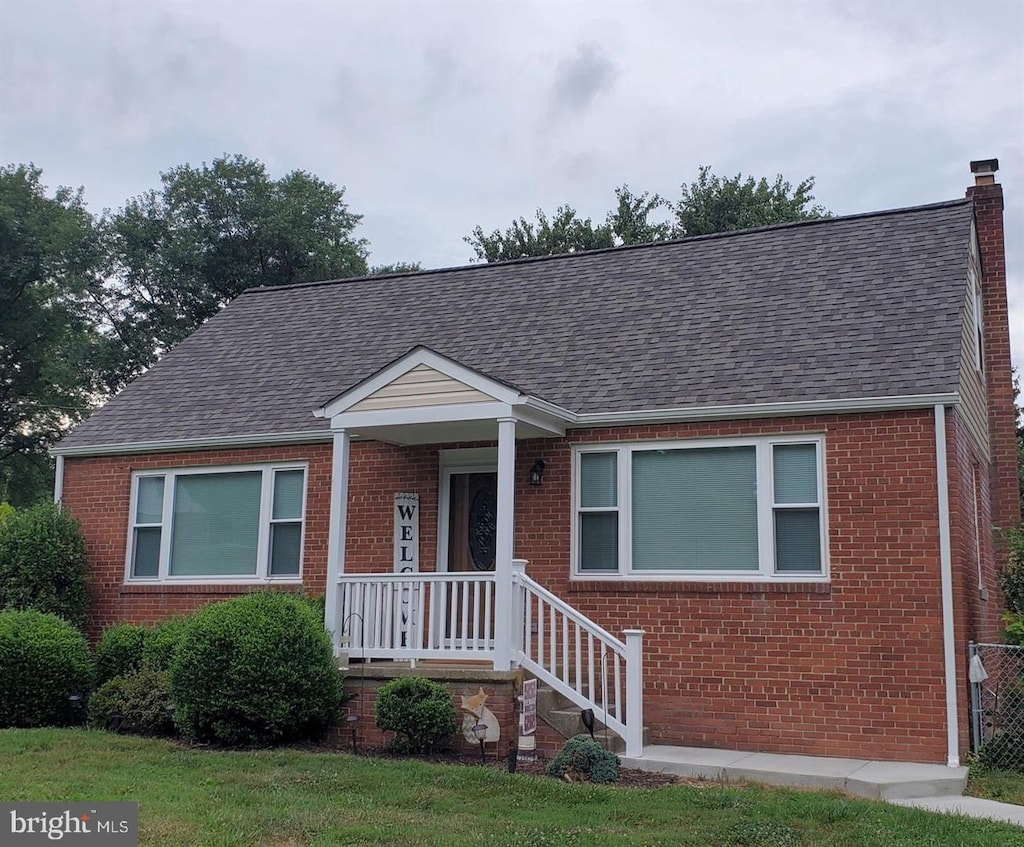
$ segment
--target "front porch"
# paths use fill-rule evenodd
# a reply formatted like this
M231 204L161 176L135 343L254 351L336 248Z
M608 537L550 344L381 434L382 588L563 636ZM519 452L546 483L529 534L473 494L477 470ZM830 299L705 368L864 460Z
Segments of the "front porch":
M333 447L325 621L337 652L358 660L480 662L499 672L523 669L593 716L623 738L630 756L642 753L642 630L627 629L620 640L527 575L527 561L514 559L515 496L517 439L561 438L572 414L425 349L418 348L314 412L331 420ZM450 518L447 499L439 507L437 556L433 572L424 572L401 545L404 540L396 523L393 573L351 573L346 570L350 453L353 436L398 445L493 443L494 502L492 511L483 522L489 555L475 556L469 570L457 573L446 553ZM446 493L451 471L442 464L432 485ZM463 451L479 456L481 447Z

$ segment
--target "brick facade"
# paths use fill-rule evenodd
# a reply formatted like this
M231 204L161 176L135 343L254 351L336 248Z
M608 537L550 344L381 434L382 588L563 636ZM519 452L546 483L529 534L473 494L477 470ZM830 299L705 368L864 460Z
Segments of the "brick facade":
M615 634L635 625L645 629L645 716L652 742L808 754L945 762L945 718L934 418L931 410L909 412L576 430L561 438L520 442L517 450L515 548L533 577ZM822 583L595 582L570 580L571 444L601 441L706 438L800 432L824 434L830 582ZM145 468L304 460L309 465L303 583L310 594L321 594L325 584L331 454L329 443L301 446L65 460L64 503L82 520L94 576L92 635L118 620L153 621L249 589L235 586L152 586L123 584L131 472ZM432 570L436 555L439 446L397 447L374 442L352 444L346 566L350 572L382 572L392 568L392 495L401 490L420 494L420 564ZM951 411L948 434L958 645L993 626L978 595L972 479L979 478L980 526L988 526L986 474L975 474L976 449ZM542 487L529 486L526 473L537 457L547 462ZM983 581L993 580L991 537L983 532Z

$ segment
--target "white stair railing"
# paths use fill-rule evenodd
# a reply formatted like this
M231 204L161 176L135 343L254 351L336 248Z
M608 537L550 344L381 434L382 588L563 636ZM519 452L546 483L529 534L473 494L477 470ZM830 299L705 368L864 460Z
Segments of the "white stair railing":
M404 573L400 574L345 574L339 577L339 606L337 627L343 649L353 658L400 660L436 659L493 659L495 651L494 613L495 601L495 577L493 573Z
M513 635L514 656L520 665L582 709L592 709L596 718L624 739L628 756L642 756L643 719L642 698L642 630L625 630L626 641L621 641L526 575L524 563L518 560L514 564L514 620L519 622Z

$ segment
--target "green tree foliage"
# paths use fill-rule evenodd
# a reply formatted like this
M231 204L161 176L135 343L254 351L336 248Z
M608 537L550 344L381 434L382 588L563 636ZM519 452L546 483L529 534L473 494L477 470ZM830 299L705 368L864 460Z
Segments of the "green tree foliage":
M89 605L85 548L78 522L53 503L43 503L9 516L0 527L0 609L32 609L58 615L78 626L84 625Z
M401 261L395 263L376 265L371 268L369 272L372 275L382 275L412 273L421 271L423 266L418 262L407 262Z
M582 218L571 205L562 205L551 219L539 208L534 223L518 217L505 231L495 229L488 234L479 225L464 240L474 249L474 260L488 262L590 250L621 245L637 244L824 217L830 215L821 205L813 205L813 176L801 181L795 188L780 175L772 182L739 174L731 178L716 177L707 166L701 166L696 181L681 186L681 198L675 202L648 192L634 194L627 184L615 189L616 206L607 213L604 224L594 224L590 218Z
M102 247L95 223L84 207L81 191L59 188L49 197L37 167L22 165L0 168L0 500L26 507L50 494L53 474L45 450L72 425L86 415L109 388L109 375L118 356L117 345L102 331L103 317L98 298Z
M757 179L739 174L731 178L722 178L712 174L709 166L702 166L696 181L682 187L682 198L672 206L674 217L673 234L677 237L702 235L826 217L829 213L821 205L812 205L814 178L810 177L800 182L795 188L779 174L772 184L765 178Z
M464 240L473 248L476 260L490 262L556 254L577 252L614 246L614 234L608 225L594 225L590 218L582 219L571 206L563 205L550 220L540 208L536 211L537 221L533 223L521 217L513 221L510 227L503 232L496 230L487 235L479 225Z
M131 353L128 376L149 364L159 353L183 339L230 300L249 287L279 285L367 274L366 241L352 235L362 217L349 211L342 189L300 170L273 180L261 162L236 155L221 157L199 167L181 165L161 174L162 187L135 198L110 218L106 229L114 286L110 309L111 319Z

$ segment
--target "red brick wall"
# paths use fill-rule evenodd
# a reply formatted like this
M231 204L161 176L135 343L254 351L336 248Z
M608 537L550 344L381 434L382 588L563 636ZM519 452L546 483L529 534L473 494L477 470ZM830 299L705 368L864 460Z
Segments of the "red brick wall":
M720 422L574 431L565 438L522 442L517 453L516 556L529 559L529 574L616 634L634 625L645 628L645 718L654 742L811 754L945 762L946 756L942 632L933 412L923 412ZM783 432L824 433L831 582L824 584L712 584L696 582L570 582L570 444L600 441L752 435ZM131 470L139 468L305 459L310 465L304 574L309 593L322 593L326 563L330 445L66 460L64 501L83 522L95 576L93 633L117 620L151 621L244 590L232 587L124 586L123 579ZM347 570L390 571L392 558L392 495L399 490L421 495L420 556L422 568L432 570L436 548L438 448L356 443L352 448ZM967 503L958 489L950 492L961 597L969 591L969 543L963 540ZM962 468L970 452L951 422L950 445L951 476L962 488ZM543 486L531 487L525 477L535 458L547 461ZM957 641L969 626L963 617Z

